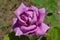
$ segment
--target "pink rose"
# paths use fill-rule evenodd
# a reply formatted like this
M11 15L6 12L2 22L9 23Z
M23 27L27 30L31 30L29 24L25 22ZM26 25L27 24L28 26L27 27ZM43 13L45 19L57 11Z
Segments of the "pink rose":
M12 23L12 32L14 32L16 36L24 35L28 35L33 34L39 36L44 35L49 28L46 24L43 23L44 18L45 14L45 8L37 9L37 8L33 6L29 7L26 7L22 2L21 5L14 11L14 15L15 14L17 18L13 18Z

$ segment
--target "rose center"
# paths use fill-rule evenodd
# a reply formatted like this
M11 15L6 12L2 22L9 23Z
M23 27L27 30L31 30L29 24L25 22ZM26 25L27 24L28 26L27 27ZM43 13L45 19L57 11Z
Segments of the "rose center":
M30 25L30 23L28 19L26 23L28 27Z
M33 12L31 11L27 11L26 13L30 16L28 17L32 17L33 16Z

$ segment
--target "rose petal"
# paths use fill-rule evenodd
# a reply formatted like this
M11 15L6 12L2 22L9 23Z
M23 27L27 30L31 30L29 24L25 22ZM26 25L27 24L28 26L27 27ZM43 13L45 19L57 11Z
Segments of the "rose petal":
M27 24L26 25L20 22L18 18L17 20L15 20L13 21L12 30L14 30L14 28L19 27L20 28L22 26L26 26Z
M22 14L25 10L27 8L22 2L21 4L14 12L14 13L17 17L22 23L26 23L20 18L20 14Z
M32 35L35 34L35 33L37 29L37 28L31 31L27 31L29 32L24 33L24 35L30 35L28 34ZM31 33L33 34L30 34Z
M43 22L40 27L37 27L36 35L39 37L39 36L44 35L49 28L50 27L45 24Z
M34 11L34 15L33 13L34 16L32 21L35 22L37 21L37 15Z
M40 15L39 21L41 24L44 20L45 14L45 8L41 8L40 10L39 8L39 14L37 15Z
M17 18L13 18L12 21L12 28L13 28L14 24L17 22ZM11 28L11 33L13 30L13 29L12 30Z
M33 18L31 19L30 17L29 19L32 24L36 22L37 20L38 9L34 6L32 6L31 5L30 10L33 10Z
M13 25L17 22L17 18L13 18L12 21L12 25Z
M26 22L28 19L29 18L24 15L21 15L20 18Z
M26 13L30 16L28 17L32 17L33 12L32 11L27 11Z
M22 35L23 33L20 29L19 27L18 27L14 29L15 35L18 36Z
M15 15L18 16L23 12L25 11L26 7L22 2L21 4L14 12Z
M36 26L34 25L32 25L28 27L24 26L22 26L21 29L25 31L28 31L36 28Z
M31 6L31 8L37 15L38 13L38 8L34 7L36 6Z
M35 12L33 14L33 19L31 18L29 18L30 24L33 24L37 22L37 16Z

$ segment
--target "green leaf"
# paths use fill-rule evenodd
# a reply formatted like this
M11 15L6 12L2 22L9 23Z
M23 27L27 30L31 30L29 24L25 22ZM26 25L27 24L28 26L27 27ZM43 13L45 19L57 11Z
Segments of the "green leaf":
M34 34L31 38L31 40L37 40L38 39Z
M60 28L60 22L55 22L51 24L54 28L55 27Z
M58 38L60 35L57 33L59 32L57 28L50 28L46 34L47 40L58 40Z
M43 37L39 40L47 40L47 38L45 37Z
M58 33L59 37L58 35L58 40L60 40L60 29L57 31L59 31Z
M5 35L4 36L4 40L9 40L8 34L7 34Z
M28 36L23 35L19 36L15 36L15 34L13 33L8 33L10 34L6 34L4 37L4 40L30 40Z

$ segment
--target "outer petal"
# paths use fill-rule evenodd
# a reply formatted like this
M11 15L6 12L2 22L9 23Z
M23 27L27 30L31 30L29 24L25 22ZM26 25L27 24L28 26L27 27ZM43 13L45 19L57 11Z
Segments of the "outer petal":
M12 23L12 27L11 32L15 32L15 35L18 36L22 35L23 33L20 29L20 25L17 18L13 18Z
M36 35L39 37L39 36L44 35L49 28L46 24L42 23L40 27L37 27Z
M19 27L18 27L14 29L15 35L18 36L22 35L23 33L20 29Z
M44 20L45 14L45 8L41 8L40 10L39 8L39 14L38 15L40 16L39 21L41 24Z
M14 12L15 15L18 16L23 12L25 11L26 7L22 2L21 4Z
M17 22L17 18L13 18L12 21L12 25L13 25Z
M22 30L27 31L32 30L36 28L36 25L32 25L28 27L24 26L21 27Z
M26 23L20 18L20 14L22 14L25 10L27 8L22 2L21 4L14 12L14 13L22 23Z
M13 26L17 21L17 18L13 18L12 21L12 28ZM14 29L11 29L11 33L13 30Z

